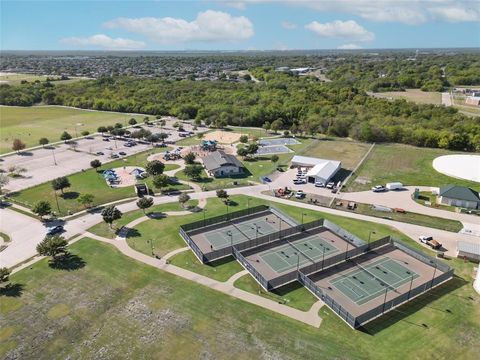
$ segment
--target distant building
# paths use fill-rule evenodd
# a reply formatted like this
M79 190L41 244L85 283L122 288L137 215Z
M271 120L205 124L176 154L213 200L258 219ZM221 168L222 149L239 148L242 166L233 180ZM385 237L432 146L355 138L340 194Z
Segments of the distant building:
M480 208L480 198L478 192L466 187L451 185L440 187L437 203L447 205L465 208L470 209L475 209Z
M458 241L457 244L457 257L461 258L465 258L469 260L476 261L480 261L480 244L466 242L464 241Z
M317 158L301 156L296 155L292 159L291 165L294 167L304 167L309 169L306 175L308 182L313 183L317 182L328 183L341 168L341 162L334 160L329 160Z
M218 177L236 175L245 173L245 168L241 161L240 161L233 155L227 154L224 152L219 150L211 153L202 159L204 165L206 170L210 176Z
M480 96L468 96L466 99L465 103L468 105L480 106Z

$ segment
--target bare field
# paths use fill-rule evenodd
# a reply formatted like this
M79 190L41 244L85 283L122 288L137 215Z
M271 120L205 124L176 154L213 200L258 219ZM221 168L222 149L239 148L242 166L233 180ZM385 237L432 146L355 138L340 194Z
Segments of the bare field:
M420 104L428 104L441 105L442 101L440 92L425 92L418 89L406 89L406 91L385 92L377 93L369 93L373 96L379 98L385 98L390 100L399 99L404 99L408 101L413 102Z

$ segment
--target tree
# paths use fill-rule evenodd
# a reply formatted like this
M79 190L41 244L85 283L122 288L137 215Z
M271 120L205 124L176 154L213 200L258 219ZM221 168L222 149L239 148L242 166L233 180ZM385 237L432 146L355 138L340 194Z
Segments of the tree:
M39 201L33 206L32 211L36 214L43 220L44 216L51 214L51 206L49 202L45 201Z
M81 132L81 135L83 136L87 136L91 133L89 131L85 130Z
M150 208L153 204L154 202L152 197L142 197L144 198L140 198L136 203L136 204L138 208L143 210L143 211L145 215L145 209L146 209Z
M128 122L129 125L133 125L132 126L137 124L137 122L135 118L131 118Z
M43 137L39 139L39 144L42 145L42 148L49 143L49 140L47 138Z
M54 261L58 260L59 255L64 255L68 253L66 248L68 244L67 240L63 236L57 235L52 236L47 236L37 245L36 249L39 255L46 256L51 256Z
M72 139L72 137L68 132L64 131L61 135L60 139L66 143L67 143L68 140Z
M259 146L255 143L250 143L246 148L247 153L250 155L254 155L258 150Z
M90 166L95 169L96 169L102 166L102 164L100 160L96 159L95 159L90 162Z
M268 132L268 129L269 131L271 126L270 122L266 121L262 126L262 128Z
M4 186L8 185L10 179L9 179L8 175L1 173L0 174L0 194L2 194L2 190Z
M184 160L186 164L194 164L196 156L195 155L193 152L189 152L184 156Z
M198 180L203 170L203 167L200 165L194 164L192 165L187 165L183 171L186 176L194 180Z
M87 194L83 194L78 197L77 201L86 208L91 207L95 198L94 195L86 193Z
M165 166L161 161L157 160L153 160L153 161L148 162L146 166L146 172L151 175L153 176L162 174L164 170Z
M248 135L242 135L239 139L240 142L244 144L246 144L248 141Z
M118 123L115 123L114 127L115 129L119 129L123 128L123 125L122 124L117 122Z
M0 285L9 281L10 271L8 268L4 267L3 267L1 268L0 269Z
M286 137L290 136L290 131L289 130L285 130L283 133L285 137Z
M16 151L17 153L22 150L25 149L26 145L19 139L14 139L12 146L12 150Z
M229 196L226 190L220 189L219 188L216 192L217 197L223 200L225 201L223 202L226 202Z
M170 179L167 175L163 174L154 176L152 181L154 186L160 190L160 192L161 192L163 188L167 187L170 183Z
M277 163L279 160L279 156L277 155L272 155L270 159L273 163Z
M190 196L188 194L184 193L183 193L179 195L178 200L182 207L184 208L186 203L190 200Z
M52 187L55 191L57 190L61 190L62 194L64 194L64 189L70 187L71 185L67 177L60 177L53 180L52 181Z
M246 147L242 147L237 150L237 155L242 156L244 159L247 155L248 157L248 152Z
M97 132L100 132L103 136L103 132L104 133L108 131L106 127L105 126L101 126L97 128Z
M103 220L108 224L111 229L112 227L112 223L116 220L120 219L123 215L121 211L117 209L114 205L112 205L104 208L101 213Z
M277 132L277 131L281 129L284 125L282 120L280 119L276 119L278 120L273 121L271 125L271 130L273 130L276 134Z

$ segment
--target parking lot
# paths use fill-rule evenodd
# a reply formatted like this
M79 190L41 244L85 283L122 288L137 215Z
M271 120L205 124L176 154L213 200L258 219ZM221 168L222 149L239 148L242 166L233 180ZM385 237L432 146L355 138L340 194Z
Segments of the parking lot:
M21 177L11 178L9 183L5 188L11 192L17 191L49 181L61 176L66 176L90 168L90 162L95 159L105 163L115 160L112 156L121 152L125 154L119 157L129 156L152 148L151 144L136 141L137 145L131 147L125 146L126 141L111 139L105 142L101 134L77 140L74 146L70 144L60 144L50 147L42 148L0 158L0 167L7 172L13 167L22 168L27 171L21 173ZM173 126L176 120L168 118L166 126L162 128L153 125L149 126L143 125L131 130L137 130L142 127L154 133L164 132L168 134L167 142L175 142L182 138ZM189 124L182 124L185 131L193 131L193 126ZM204 127L199 129L195 132L205 131Z
M271 188L274 189L284 188L287 187L296 191L298 190L302 190L306 193L315 194L328 197L331 197L335 194L332 194L332 190L322 187L315 187L314 183L309 183L297 185L293 183L293 179L295 179L297 174L297 169L289 169L282 173L278 173L278 175L272 179Z

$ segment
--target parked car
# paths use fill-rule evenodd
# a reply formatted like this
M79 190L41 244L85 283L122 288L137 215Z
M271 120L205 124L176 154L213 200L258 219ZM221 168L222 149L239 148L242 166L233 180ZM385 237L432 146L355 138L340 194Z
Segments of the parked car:
M325 187L325 184L322 182L319 181L315 182L315 187Z
M326 186L326 188L330 189L334 189L333 188L335 184L334 182L329 182Z
M107 147L106 150L113 150L113 148L111 147Z
M301 199L305 197L305 192L304 194L303 190L298 190L295 195L295 196L297 199Z
M123 156L128 155L124 152L123 151L119 152L119 155Z
M133 145L129 143L125 143L124 146L127 147L132 147Z
M111 154L111 158L115 159L120 157L119 156L118 154L117 154Z
M373 187L370 189L374 192L382 192L386 191L386 188L382 185L377 185Z
M97 155L101 156L99 155L104 155L104 153L100 151L99 151L95 154Z
M63 232L64 230L63 226L61 225L55 225L57 226L53 226L47 227L47 235L53 235L57 233Z
M280 172L284 172L285 170L281 167L277 167L276 170Z
M433 240L433 237L431 236L420 236L419 239L419 241L423 243L427 243L427 241L429 241Z
M302 179L296 178L298 179L293 179L293 183L297 185L305 184L307 183L306 179Z
M106 142L109 142L110 141L109 138L103 138L102 140Z
M269 178L265 176L266 177L263 177L261 178L263 182L269 183L273 181Z

